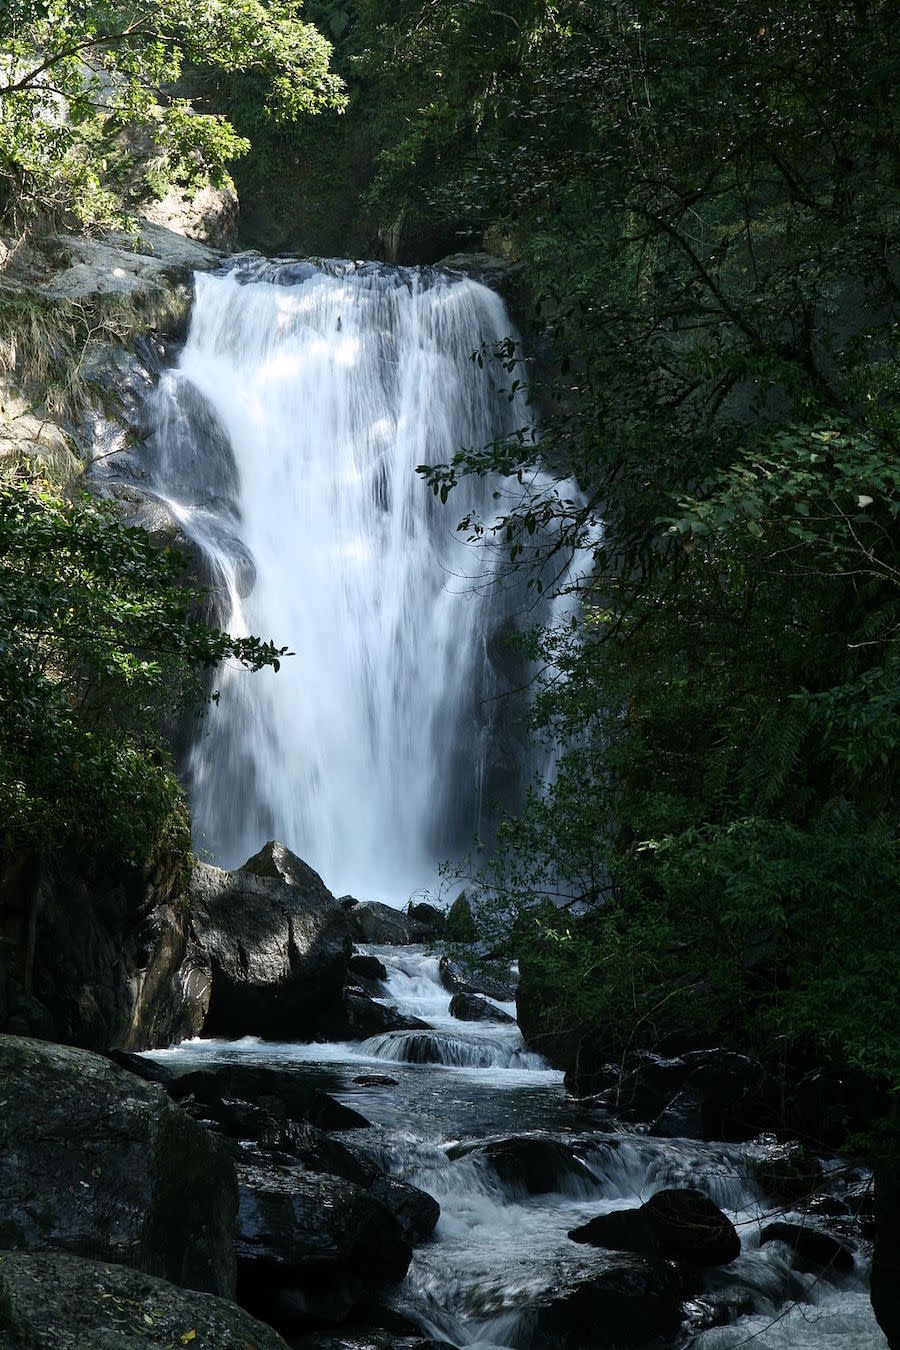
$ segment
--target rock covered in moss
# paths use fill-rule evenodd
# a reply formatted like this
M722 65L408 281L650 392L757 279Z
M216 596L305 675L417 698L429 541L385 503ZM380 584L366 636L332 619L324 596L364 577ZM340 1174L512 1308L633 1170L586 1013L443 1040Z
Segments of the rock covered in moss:
M205 1293L185 1290L143 1272L57 1252L27 1253L0 1252L0 1344L22 1346L34 1350L144 1350L185 1345L200 1350L287 1350L281 1336L230 1301Z
M232 1229L238 1202L234 1169L225 1149L167 1097L165 1092L89 1052L25 1038L0 1037L0 1247L31 1251L52 1248L134 1266L184 1286L227 1296L233 1294L235 1275Z

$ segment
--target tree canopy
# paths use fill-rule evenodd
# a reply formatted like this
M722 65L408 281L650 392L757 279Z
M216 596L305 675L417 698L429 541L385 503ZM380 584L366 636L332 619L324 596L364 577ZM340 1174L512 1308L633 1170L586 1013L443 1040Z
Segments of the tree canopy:
M169 184L223 183L228 162L249 148L221 112L197 108L184 93L184 73L193 69L241 72L258 80L266 115L277 123L343 104L342 83L329 69L330 43L302 19L298 0L26 0L7 0L0 15L0 211L22 222L30 212L73 212L84 223L115 221L151 190L161 195Z
M529 566L536 524L551 523L570 547L589 546L594 557L576 626L531 634L528 647L542 665L534 723L563 749L555 784L535 789L524 814L507 822L501 848L483 873L483 919L544 971L547 1024L578 1025L612 1051L653 1042L673 1026L827 1053L898 1082L900 1066L889 1023L899 974L890 919L898 875L899 548L896 176L900 154L892 7L878 0L809 4L563 0L501 10L486 4L427 6L412 1L385 14L360 3L367 67L392 95L380 126L381 154L370 201L383 217L435 219L526 264L517 295L535 353L541 426L501 445L463 448L451 464L422 466L427 483L444 498L464 473L546 471L559 482L575 473L582 495L549 490L494 521L464 523L504 540L514 566Z

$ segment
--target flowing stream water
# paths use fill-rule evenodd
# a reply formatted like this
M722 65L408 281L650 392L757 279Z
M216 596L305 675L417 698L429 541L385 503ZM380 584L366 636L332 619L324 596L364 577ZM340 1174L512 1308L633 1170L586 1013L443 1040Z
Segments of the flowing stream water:
M742 1236L742 1253L736 1262L707 1274L704 1291L689 1305L684 1332L665 1344L699 1350L732 1350L750 1343L760 1350L886 1350L867 1297L865 1261L849 1276L819 1279L791 1269L787 1249L777 1242L758 1246L768 1207L752 1179L752 1162L766 1147L660 1139L620 1126L566 1096L561 1075L525 1047L515 1024L461 1023L449 1015L450 995L439 980L438 958L423 948L365 947L388 968L384 1000L430 1024L428 1062L420 1062L423 1032L395 1032L350 1044L195 1041L157 1056L186 1069L214 1061L248 1059L294 1070L356 1108L374 1124L364 1143L394 1175L432 1194L442 1207L433 1240L415 1250L409 1273L394 1295L394 1304L441 1342L484 1350L519 1350L530 1345L535 1309L601 1271L610 1254L570 1242L567 1231L600 1213L640 1203L665 1186L697 1186L724 1209ZM562 1144L552 1190L537 1195L492 1161L483 1144L514 1136ZM714 1306L741 1313L729 1326L701 1329ZM353 1079L373 1070L390 1074L397 1086L360 1086Z
M295 652L278 673L220 672L221 698L192 754L193 807L199 845L224 866L239 864L267 838L279 838L319 870L332 890L399 903L431 880L437 860L465 846L480 831L484 798L511 792L527 766L494 697L506 679L499 638L517 595L490 585L497 571L492 551L466 548L453 527L471 509L491 519L506 485L489 477L465 482L444 511L414 472L419 464L449 461L462 444L480 448L528 421L521 392L507 395L492 363L472 360L474 350L503 340L511 328L500 297L472 281L440 273L353 264L268 263L250 258L220 275L200 275L189 337L177 365L160 380L144 465L154 489L207 559L222 624L269 638ZM752 1147L657 1139L619 1126L566 1096L560 1076L526 1048L515 1024L464 1024L452 1019L434 956L419 948L377 948L388 970L385 999L433 1030L389 1033L354 1045L192 1042L163 1055L183 1065L244 1057L293 1069L328 1087L374 1122L375 1150L392 1172L438 1198L442 1211L433 1241L417 1249L395 1303L435 1338L460 1346L528 1346L535 1309L602 1268L606 1255L568 1240L567 1230L606 1210L638 1204L664 1185L698 1185L729 1213L742 1236L742 1256L718 1276L712 1275L680 1343L701 1350L727 1350L749 1343L774 1350L884 1350L865 1292L865 1265L838 1283L791 1271L785 1247L758 1244L763 1201L751 1178ZM497 1169L483 1141L513 1135L556 1140L565 1158L552 1189L536 1195ZM729 1327L702 1330L716 1297L742 1313ZM395 1086L359 1086L352 1079L374 1064L397 1080Z

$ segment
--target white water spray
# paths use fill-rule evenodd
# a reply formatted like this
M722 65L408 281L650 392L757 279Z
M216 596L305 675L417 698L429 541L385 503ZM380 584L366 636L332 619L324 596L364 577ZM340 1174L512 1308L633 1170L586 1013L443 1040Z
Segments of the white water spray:
M418 464L448 461L464 444L479 448L528 421L520 394L511 399L499 389L492 363L472 361L473 350L504 339L511 328L500 297L471 280L370 266L258 265L253 275L199 276L190 333L177 370L164 377L158 395L158 443L183 409L186 382L202 398L211 427L189 453L218 459L203 471L230 480L222 459L232 455L237 489L220 509L220 554L207 514L194 525L203 549L216 565L229 630L269 637L297 653L277 673L224 670L217 681L222 694L192 755L193 809L198 844L225 866L238 865L268 837L280 838L321 872L331 890L399 902L433 878L436 861L475 837L494 686L485 648L502 619L502 599L491 590L492 555L466 546L454 528L469 507L491 515L491 484L485 479L461 486L445 510L416 474ZM236 537L253 562L255 582L247 595L221 561Z

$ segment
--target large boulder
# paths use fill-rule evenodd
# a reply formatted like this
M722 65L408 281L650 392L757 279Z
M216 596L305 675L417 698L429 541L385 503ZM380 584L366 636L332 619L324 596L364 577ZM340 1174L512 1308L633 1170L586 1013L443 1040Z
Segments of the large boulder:
M538 1134L497 1137L479 1141L466 1141L451 1146L446 1153L451 1162L466 1157L482 1159L509 1190L524 1192L530 1195L540 1195L582 1188L593 1181L593 1175L573 1141Z
M507 964L500 962L483 962L476 966L459 958L444 955L439 962L439 973L443 985L452 994L476 994L501 1002L513 1002L516 998L516 989Z
M0 1344L41 1350L165 1350L185 1344L211 1350L288 1350L280 1335L229 1300L175 1286L147 1273L57 1252L24 1253L0 1252Z
M493 1005L480 995L464 993L454 995L451 1000L449 1010L452 1017L464 1021L484 1021L498 1023L512 1023L516 1020L501 1009Z
M682 1285L679 1275L671 1263L634 1256L621 1256L612 1259L594 1278L571 1291L550 1299L537 1314L531 1344L537 1350L610 1350L627 1346L638 1346L678 1331L681 1320Z
M251 1033L281 1039L301 1039L326 1004L339 1000L352 947L346 914L315 873L281 845L271 843L242 869L230 873L202 863L195 868L191 884L191 916L194 935L211 962L212 988L205 1032L236 1037Z
M771 1241L781 1241L791 1249L793 1264L798 1269L820 1275L846 1274L852 1272L854 1265L854 1255L849 1247L821 1229L801 1224L782 1221L777 1221L764 1226L760 1235L760 1247Z
M436 936L434 922L430 918L422 920L410 912L403 912L388 905L375 901L356 903L348 911L351 932L354 942L375 945L412 945L431 942Z
M160 1087L145 1082L89 1052L24 1038L0 1037L0 1247L30 1251L51 1248L135 1266L179 1284L227 1296L233 1294L235 1274L232 1231L237 1199L234 1168L223 1146L171 1101Z
M677 1259L699 1267L727 1264L739 1256L741 1248L740 1239L731 1221L702 1193L691 1188L669 1188L658 1192L639 1208L614 1211L597 1217L569 1232L568 1236L573 1241L610 1250L627 1251L656 1258Z
M412 1250L397 1219L384 1204L358 1185L333 1176L256 1159L239 1167L240 1201L236 1244L239 1270L238 1298L279 1327L290 1329L343 1320L356 1305L383 1284L400 1281L406 1273Z
M369 1122L351 1107L347 1107L319 1089L306 1083L297 1072L264 1064L223 1063L177 1076L170 1076L164 1080L167 1091L193 1115L215 1125L224 1133L236 1138L255 1139L274 1123L290 1120L307 1122L323 1130L344 1130L368 1127Z
M352 986L344 989L340 1004L331 1006L317 1019L315 1028L316 1038L331 1041L361 1041L377 1035L398 1031L431 1030L430 1025L420 1019L402 1014L393 1006L377 1001L365 988Z

